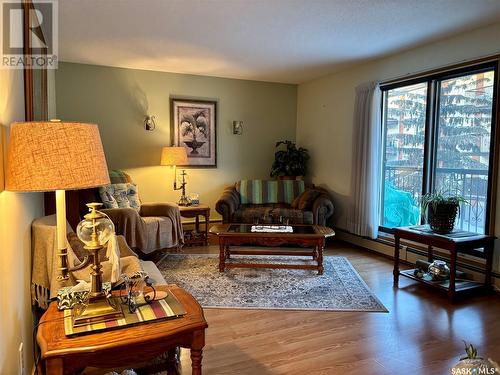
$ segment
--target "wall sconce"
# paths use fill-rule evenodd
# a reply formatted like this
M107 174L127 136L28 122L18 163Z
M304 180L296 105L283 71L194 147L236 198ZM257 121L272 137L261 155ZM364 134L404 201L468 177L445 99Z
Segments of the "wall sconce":
M241 135L243 131L243 121L233 121L232 126L233 134L236 135Z
M144 128L148 131L153 131L156 127L155 121L155 117L154 115L152 116L147 115L144 121Z

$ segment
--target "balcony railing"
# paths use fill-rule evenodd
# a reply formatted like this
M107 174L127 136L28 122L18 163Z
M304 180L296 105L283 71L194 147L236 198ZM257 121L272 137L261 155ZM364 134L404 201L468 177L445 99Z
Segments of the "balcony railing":
M466 204L460 204L460 214L454 226L463 230L480 233L484 233L485 229L485 224L487 204L488 170L479 170L447 168L437 168L434 182L435 190L455 194L461 195L470 203ZM395 188L410 193L413 198L413 205L418 208L422 189L423 172L422 168L402 166L385 166L385 183L390 183Z

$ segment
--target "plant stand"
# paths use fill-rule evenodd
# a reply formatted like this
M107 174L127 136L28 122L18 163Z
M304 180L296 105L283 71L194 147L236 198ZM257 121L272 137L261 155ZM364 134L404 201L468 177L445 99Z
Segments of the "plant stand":
M465 237L455 238L448 235L440 235L418 230L413 227L402 227L400 228L395 228L394 237L395 241L394 262L394 286L398 288L399 280L399 275L421 282L431 287L446 291L450 302L453 302L457 293L469 291L476 289L483 289L490 290L491 286L491 281L492 263L495 237L484 235L473 235ZM399 267L400 239L404 239L427 245L428 253L428 261L432 262L434 258L433 249L434 247L446 250L450 252L450 276L449 280L443 281L429 281L418 278L414 275L414 269L408 270L400 271ZM467 254L486 259L484 284L468 280L456 280L457 253ZM482 247L484 250L477 250Z

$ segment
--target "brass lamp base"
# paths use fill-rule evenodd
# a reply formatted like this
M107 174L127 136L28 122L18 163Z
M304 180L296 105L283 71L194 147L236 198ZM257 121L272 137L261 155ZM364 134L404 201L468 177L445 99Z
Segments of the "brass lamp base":
M98 323L124 318L124 314L122 310L122 306L114 300L103 295L101 296L93 297L89 298L88 302L89 303L75 306L72 312L73 327L77 327L90 324Z
M180 206L190 206L191 204L190 200L185 195L181 195L181 196L177 204Z

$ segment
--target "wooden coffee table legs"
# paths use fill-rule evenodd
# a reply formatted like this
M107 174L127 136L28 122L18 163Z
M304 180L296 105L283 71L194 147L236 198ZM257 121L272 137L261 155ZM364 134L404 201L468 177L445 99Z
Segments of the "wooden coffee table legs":
M225 270L225 262L226 258L229 258L229 246L226 246L223 240L221 239L220 238L219 245L219 272L224 272Z
M317 246L317 254L318 270L318 274L321 275L322 275L324 270L323 265L323 259L324 243L325 241L323 240L321 244Z
M267 248L259 249L248 249L250 250L240 249L231 251L228 243L221 237L219 237L219 272L224 272L226 268L262 268L285 269L313 269L317 270L319 275L322 275L324 271L323 262L323 253L325 244L325 240L323 239L317 242L311 251L295 250L291 251L283 250L272 250ZM239 255L257 255L298 256L312 256L312 259L316 261L318 265L304 264L287 264L265 263L242 263L232 262L226 264L226 259L230 259L231 253Z

